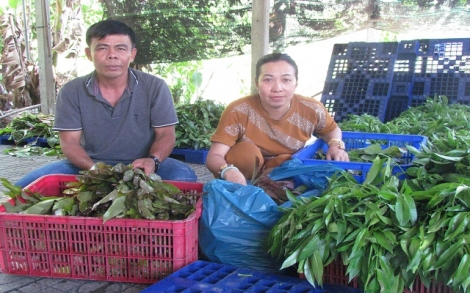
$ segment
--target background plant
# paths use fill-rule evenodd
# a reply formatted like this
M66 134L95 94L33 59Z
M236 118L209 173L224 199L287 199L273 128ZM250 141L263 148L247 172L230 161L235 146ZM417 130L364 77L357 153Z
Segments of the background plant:
M175 104L185 104L190 103L198 97L203 96L203 91L199 92L202 81L202 76L199 71L201 66L201 61L184 61L186 62L164 63L155 64L151 66L151 70L162 77L168 83Z
M176 141L175 146L176 148L203 149L209 148L211 144L210 137L212 135L216 128L225 106L210 100L197 99L194 103L188 104L180 104L176 106L176 109L180 123L176 127Z

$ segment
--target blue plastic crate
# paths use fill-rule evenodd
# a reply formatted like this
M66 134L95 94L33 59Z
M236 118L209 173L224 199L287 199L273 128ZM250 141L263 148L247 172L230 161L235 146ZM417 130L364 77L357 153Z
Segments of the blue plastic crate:
M0 144L5 145L15 145L15 141L11 138L11 135L0 135Z
M425 143L428 138L424 136L414 135L384 134L380 133L351 132L344 131L343 134L343 140L345 144L347 152L353 149L364 148L372 144L377 143L381 144L383 149L392 146L397 146L406 151L400 159L403 163L392 167L392 173L399 176L401 179L405 177L404 172L412 165L411 163L415 156L406 149L406 145L411 145L417 149L421 149L421 144ZM367 173L372 166L372 163L362 162L343 162L314 159L319 151L326 153L328 149L327 143L319 139L312 144L302 149L295 153L292 157L300 159L305 165L314 165L331 163L353 174L353 175L360 184L365 180Z
M34 137L26 138L19 142L20 143L15 142L11 136L12 135L0 135L0 144L5 145L21 145L30 144L34 146L43 147L49 147L48 142L47 144L47 139L42 137Z
M327 284L322 287L315 288L304 279L297 278L272 274L268 274L257 271L204 261L197 261L172 274L146 289L140 292L143 293L197 292L215 292L232 293L255 292L276 292L280 293L285 292L320 293L360 293L364 291L356 288Z
M390 84L392 80L393 70L398 44L397 42L385 42L375 43L356 42L345 44L335 44L333 50L321 99L321 101L337 122L341 121L351 114L359 115L364 114L375 116L383 120L386 114L387 104L390 93Z
M43 147L49 147L48 142L47 144L47 139L43 137L32 137L24 140L27 144L31 144L32 146Z
M196 150L190 149L183 149L175 148L170 155L170 157L178 159L182 159L184 161L189 163L200 164L205 164L206 158L209 150L205 149Z

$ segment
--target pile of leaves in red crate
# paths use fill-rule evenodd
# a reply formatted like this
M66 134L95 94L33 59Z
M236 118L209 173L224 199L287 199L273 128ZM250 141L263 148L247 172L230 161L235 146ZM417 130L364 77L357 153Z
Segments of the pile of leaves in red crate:
M196 197L187 195L171 183L165 182L156 174L147 175L140 169L133 169L131 165L119 164L112 166L98 162L90 170L82 171L76 177L77 181L66 182L61 196L48 196L13 185L6 178L0 178L0 180L8 190L5 194L11 197L10 201L2 204L6 212L15 213L50 215L73 216L102 217L104 222L113 218L151 219L166 220L180 220L184 219L195 210Z

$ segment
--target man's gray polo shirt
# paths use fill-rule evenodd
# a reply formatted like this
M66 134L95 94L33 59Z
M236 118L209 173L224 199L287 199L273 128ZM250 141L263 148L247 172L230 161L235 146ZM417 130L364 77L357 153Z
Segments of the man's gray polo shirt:
M65 84L60 90L57 100L54 126L53 131L69 131L82 130L82 144L85 150L94 161L101 161L111 165L121 162L125 164L131 164L135 159L149 156L149 148L155 139L154 127L161 127L178 124L178 121L170 91L165 81L155 76L139 71L129 69L128 87L114 108L102 97L96 79L95 72L83 77L77 78Z

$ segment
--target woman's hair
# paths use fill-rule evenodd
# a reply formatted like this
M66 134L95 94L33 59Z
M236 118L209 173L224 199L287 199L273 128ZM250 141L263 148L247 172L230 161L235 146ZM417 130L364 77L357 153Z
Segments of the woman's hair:
M104 38L109 35L128 35L131 41L133 49L136 43L136 35L132 28L120 21L111 19L107 19L94 24L89 27L86 33L86 42L89 47L92 39L96 38L100 40Z
M261 66L267 63L272 62L285 61L290 64L294 68L296 81L297 79L298 81L298 68L296 63L288 54L282 53L272 53L266 55L259 59L256 65L256 74L255 81L257 81L261 73Z

